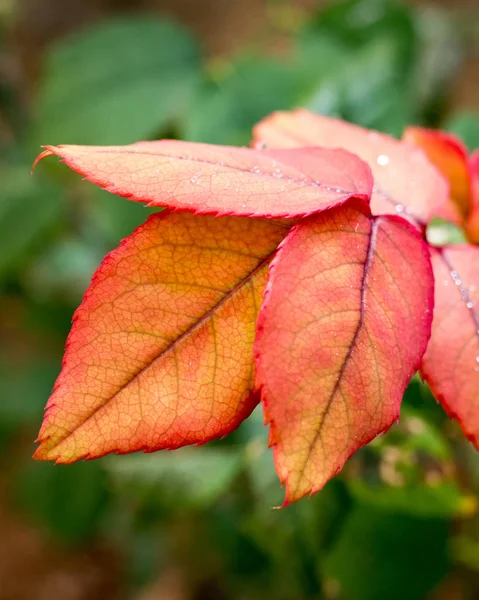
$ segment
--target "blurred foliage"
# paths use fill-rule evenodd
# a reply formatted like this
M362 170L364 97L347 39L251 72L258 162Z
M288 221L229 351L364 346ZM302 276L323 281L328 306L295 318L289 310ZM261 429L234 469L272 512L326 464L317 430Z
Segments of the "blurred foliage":
M45 66L44 78L40 89L36 116L38 127L35 138L36 143L48 137L54 145L67 138L73 143L124 144L147 138L191 109L194 92L199 82L201 65L196 44L187 31L175 24L165 21L137 17L102 23L79 32L52 48Z
M201 447L150 455L110 456L96 462L65 467L33 463L29 457L43 407L60 366L62 349L73 311L100 259L152 211L97 190L53 161L44 162L32 180L29 169L40 143L119 144L165 136L225 144L248 144L252 125L271 111L303 106L398 135L408 123L445 128L460 135L471 149L479 146L479 115L474 113L452 114L447 110L448 86L462 58L460 36L442 12L417 12L409 6L388 0L343 0L324 7L306 19L279 17L289 42L277 52L259 52L248 46L229 58L206 60L192 34L179 25L152 15L120 17L80 29L50 45L30 102L19 102L20 89L5 77L0 80L0 134L2 197L0 201L0 445L7 495L18 511L68 547L84 546L101 539L117 549L123 560L124 585L131 593L171 567L179 567L193 598L301 599L314 598L360 600L432 597L452 576L467 581L467 599L479 595L479 519L477 515L479 458L433 400L428 388L415 377L406 392L401 422L351 459L341 474L314 498L277 512L284 499L274 469L260 409L227 439ZM439 221L430 228L431 240L460 242L459 232ZM272 14L285 8L281 2L270 2Z

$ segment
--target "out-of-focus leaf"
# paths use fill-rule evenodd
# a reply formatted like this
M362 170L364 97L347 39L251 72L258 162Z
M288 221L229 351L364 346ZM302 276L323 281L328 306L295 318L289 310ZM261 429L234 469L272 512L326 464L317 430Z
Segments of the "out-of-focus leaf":
M409 600L423 600L447 572L449 565L447 550L448 522L440 519L422 519L390 512L379 511L375 508L358 506L344 522L341 536L331 552L322 565L322 571L327 579L326 586L342 600Z
M80 298L88 284L95 269L102 258L104 251L98 246L89 246L86 241L78 237L69 237L60 240L46 249L35 258L24 276L24 282L26 287L32 295L38 299L48 300L60 297L72 302L77 302Z
M304 98L303 105L319 113L341 116L359 124L399 135L406 123L413 120L414 114L412 79L417 45L416 33L411 11L403 5L385 0L345 0L319 11L317 18L303 31L302 38L307 41L306 48L314 49L313 40L328 40L329 51L323 50L326 63L330 65L330 75L311 80L317 82ZM324 69L320 54L313 54L316 62ZM330 50L336 46L336 52L333 57Z
M394 64L395 49L390 40L383 38L352 54L342 69L338 70L329 78L319 81L317 88L303 104L314 111L323 114L336 114L361 125L399 135L407 123L413 120L414 113L410 85L400 78Z
M319 8L316 18L312 20L309 29L319 34L333 35L339 40L352 49L363 47L371 42L374 38L386 36L393 41L396 46L404 70L409 70L414 59L416 47L416 39L415 25L412 10L404 4L393 0L344 0Z
M452 451L448 441L437 427L428 421L429 416L407 406L403 399L399 425L384 436L378 437L370 444L369 449L381 457L386 449L393 447L406 456L416 453L435 461L446 462L451 460ZM421 465L416 465L417 468L412 470L415 475ZM405 397L410 396L410 388L406 392Z
M0 203L0 280L14 269L19 267L29 251L49 229L59 222L62 216L62 201L60 189L39 178L32 180L29 166L23 165L5 165L0 168L0 177L2 189L2 199Z
M199 57L195 42L187 31L172 22L142 17L134 17L127 19L118 19L94 25L63 40L53 48L47 62L38 100L36 141L43 143L57 143L63 140L78 144L103 144L126 143L150 137L172 120L180 116L190 103L199 81Z
M445 126L446 130L460 137L467 147L472 151L479 147L479 113L467 112L463 112L455 115L448 120Z
M440 461L450 461L452 452L449 443L440 430L427 420L421 418L420 414L403 405L401 412L401 422L405 429L404 440L401 446L406 451L420 452Z
M251 128L259 120L274 110L292 107L298 99L301 91L302 74L291 64L283 64L274 60L245 58L231 65L230 71L215 82L205 83L193 109L186 116L182 131L183 138L190 140L219 144L247 145L251 137Z
M48 527L55 536L68 543L79 543L91 536L99 525L108 497L105 475L100 466L94 463L82 463L69 468L60 467L50 464L44 464L28 461L27 465L16 472L17 482L16 487L19 507L28 513L42 525Z
M343 114L346 119L366 127L377 129L395 135L399 135L407 123L415 120L415 109L413 101L411 80L407 74L402 75L399 69L398 50L389 36L379 38L359 52L344 73L345 95Z
M119 202L117 197L95 186L89 186L88 193L87 224L90 230L96 231L100 239L107 240L109 245L117 244L122 239L130 235L133 230L144 222L152 212L156 212L161 209L151 209L145 206L130 202Z
M465 534L462 534L452 539L450 545L451 555L454 562L464 566L474 571L479 572L479 541Z
M363 504L370 506L372 510L381 510L392 511L399 514L421 517L429 517L448 518L469 515L476 510L476 501L473 497L463 495L457 486L453 481L446 481L433 485L419 483L403 486L371 486L360 479L353 479L348 482L348 488L354 497Z
M306 31L301 34L296 41L293 54L296 65L302 75L303 83L306 91L301 94L307 96L314 90L318 88L322 81L334 80L352 60L353 54L352 50L340 40L335 37L333 32L322 32L318 35L317 31Z
M57 374L58 364L52 360L25 361L21 366L12 364L5 355L0 361L0 431L9 433L27 423L31 423L41 418L44 401L50 392Z
M432 7L424 6L415 12L415 21L419 39L419 44L414 81L414 87L416 102L420 105L426 105L437 102L437 98L442 96L443 87L448 83L460 64L462 53L462 43L460 39L460 33L454 20L448 12Z
M453 224L436 217L429 222L427 229L427 239L429 243L435 246L441 246L455 244L461 244L467 242L466 238L462 229Z
M110 457L104 462L116 488L131 496L145 498L151 494L157 495L162 504L172 507L206 507L215 501L217 497L226 490L241 468L242 458L240 453L210 448L186 448L170 453L164 452L152 454L134 454L120 458Z

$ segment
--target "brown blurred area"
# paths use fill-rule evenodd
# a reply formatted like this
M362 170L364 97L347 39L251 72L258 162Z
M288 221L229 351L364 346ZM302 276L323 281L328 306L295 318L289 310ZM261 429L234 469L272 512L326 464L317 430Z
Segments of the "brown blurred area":
M138 11L155 12L175 18L190 28L200 40L206 54L210 56L222 56L232 54L237 48L246 44L261 48L273 48L284 39L284 31L303 21L311 11L325 4L323 0L128 0L0 0L0 10L12 10L16 17L16 25L12 42L17 56L21 62L22 76L35 77L41 62L43 49L57 38L84 25L119 12ZM458 73L453 94L453 106L459 109L477 109L479 105L479 24L477 0L409 0L409 4L416 7L440 8L448 12L451 20L456 21L466 42L470 47L467 59Z

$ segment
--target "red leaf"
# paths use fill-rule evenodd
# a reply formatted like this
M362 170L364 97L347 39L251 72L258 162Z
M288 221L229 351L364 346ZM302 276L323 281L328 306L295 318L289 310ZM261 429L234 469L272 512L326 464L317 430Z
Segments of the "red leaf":
M479 150L477 150L469 157L469 167L471 178L471 185L472 189L471 196L471 208L468 220L465 227L467 236L469 241L475 244L479 244Z
M404 133L403 140L424 150L430 160L444 176L449 183L452 203L451 210L456 219L462 221L468 214L470 207L471 184L469 171L467 150L460 140L454 136L441 131L430 130L419 127L407 127Z
M157 142L143 142L126 146L99 147L87 146L46 146L46 150L37 160L52 154L59 156L67 165L91 181L112 193L154 206L163 206L204 214L282 217L294 217L306 215L340 204L353 196L369 199L372 188L372 178L369 168L355 156L343 150L334 151L318 148L266 151L166 140Z
M444 406L449 415L457 419L466 435L479 449L479 314L477 308L479 297L479 248L467 245L459 245L431 251L435 281L435 304L431 338L422 363L421 372L435 396Z
M268 264L287 231L286 227L266 221L231 217L217 218L165 212L152 216L104 260L96 274L75 317L67 345L63 368L47 407L35 458L66 463L86 457L93 458L110 452L125 453L140 450L150 451L203 442L231 432L251 411L258 401L253 393L252 351L257 313L266 283Z
M314 114L304 110L297 110L292 112L278 112L259 123L254 130L254 138L257 144L267 143L270 147L281 147L290 148L315 145L330 148L342 147L356 154L368 163L372 170L375 182L374 192L371 201L371 209L374 214L400 214L423 225L436 216L443 216L448 197L448 186L445 180L430 163L422 150L416 149L389 136L372 131L335 119Z
M388 429L398 417L402 396L411 376L418 368L429 338L433 303L433 277L427 248L416 229L399 217L371 217L359 202L351 202L346 205L309 218L297 224L286 238L271 266L265 299L258 322L255 346L257 387L261 388L266 421L270 423L270 442L274 447L275 464L281 482L286 485L286 504L295 501L308 493L315 493L340 470L349 456L380 433Z

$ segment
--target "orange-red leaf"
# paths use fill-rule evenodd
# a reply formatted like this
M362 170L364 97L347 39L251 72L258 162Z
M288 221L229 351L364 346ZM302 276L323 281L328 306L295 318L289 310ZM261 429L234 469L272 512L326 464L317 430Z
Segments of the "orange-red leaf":
M286 485L286 503L295 501L309 493L315 493L340 470L349 456L381 432L386 431L398 417L402 396L410 378L419 365L429 337L433 303L433 279L428 250L416 229L399 217L371 217L360 203L351 203L311 217L297 224L285 240L271 266L264 304L259 317L255 346L257 386L261 388L266 421L270 423L270 442L274 447L275 464L281 482Z
M328 148L344 148L356 154L370 165L376 183L371 201L371 209L374 214L399 214L421 223L427 223L431 218L444 215L448 196L448 186L445 180L431 164L421 149L415 149L387 135L367 130L340 120L314 114L304 110L298 110L291 112L279 112L268 117L254 128L254 137L257 144L267 143L271 147L291 148L310 145L316 145Z
M465 227L466 233L469 241L475 244L479 244L479 150L477 150L469 157L469 167L471 179L471 185L472 189L471 194L471 208L468 220Z
M435 304L431 338L422 362L421 373L429 384L434 394L451 416L457 419L466 435L479 449L479 314L477 305L479 301L479 248L467 245L459 245L432 251L432 261L435 279Z
M454 136L441 131L431 130L419 127L409 127L404 131L403 140L424 150L430 160L446 178L450 186L450 196L458 215L462 221L468 214L470 207L471 185L467 150L460 140Z
M154 206L164 206L204 214L282 217L293 217L307 215L340 204L353 195L369 199L372 188L371 170L357 157L344 150L329 150L318 148L267 151L167 140L153 142L142 142L126 146L99 147L87 146L46 146L46 150L37 160L52 154L59 156L69 167L83 175L90 181L117 195Z
M63 368L47 407L35 458L66 463L85 457L92 458L111 452L125 453L140 450L150 451L206 441L230 432L249 414L257 402L252 392L252 352L256 319L266 281L268 264L287 231L286 227L266 221L233 217L217 218L165 212L152 216L104 260L96 274L75 317L67 345Z

